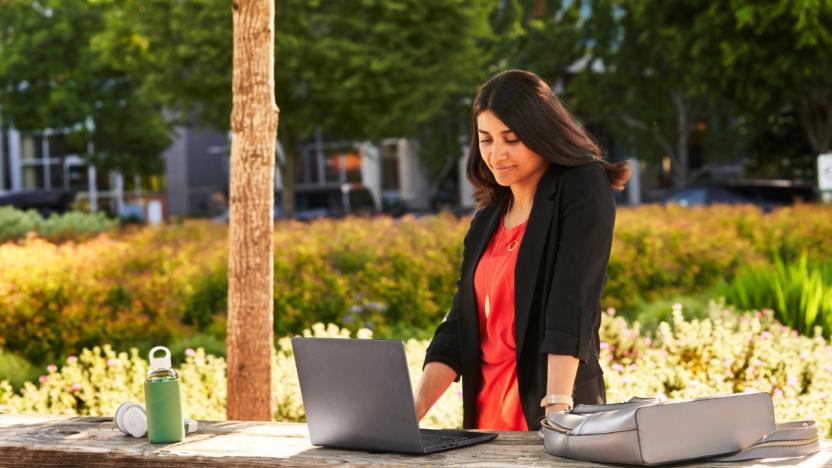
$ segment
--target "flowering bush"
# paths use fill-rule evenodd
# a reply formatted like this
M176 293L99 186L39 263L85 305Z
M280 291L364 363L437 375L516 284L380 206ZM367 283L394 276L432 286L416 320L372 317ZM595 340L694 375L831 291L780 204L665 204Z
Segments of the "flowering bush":
M114 235L100 235L84 242L58 245L32 237L17 243L0 244L0 329L16 331L0 335L0 346L39 365L105 342L122 349L188 336L197 331L220 337L224 336L227 287L227 227L203 221L187 221L180 224L124 230ZM471 220L442 215L421 218L320 220L311 223L279 222L275 229L274 327L277 337L297 333L316 322L336 323L354 333L361 328L371 328L378 337L423 336L440 322L451 302L461 259L462 241ZM791 261L805 248L818 260L832 259L832 206L797 206L765 215L753 207L721 207L693 208L646 206L619 210L603 305L627 311L640 296L647 301L710 288L724 278L730 282L740 265L770 265L776 255Z
M109 342L125 346L131 343L162 342L189 331L189 326L183 319L188 309L188 299L194 296L194 285L209 272L211 266L223 261L225 253L217 245L223 231L210 231L211 225L185 225L156 230L148 229L125 232L123 239L101 234L88 242L55 244L35 237L27 238L19 244L0 244L0 329L14 331L0 334L0 347L19 353L30 361L41 363L80 352L82 348Z
M819 334L812 338L801 336L773 320L771 311L739 314L713 303L710 319L686 321L677 306L672 323L662 322L654 336L642 335L638 323L630 325L610 309L603 319L601 333L601 363L604 370L609 402L625 401L633 396L655 396L672 399L685 399L708 395L762 390L773 395L776 415L779 421L813 418L818 421L823 438L832 436L832 407L826 404L832 384L832 347ZM130 400L143 402L142 384L148 365L135 348L128 353L116 353L108 346L83 351L79 357L70 356L61 368L51 364L37 384L28 383L17 395L7 382L0 382L0 411L49 413L75 415L112 415L120 402ZM207 355L199 349L186 351L186 360L179 368L185 414L198 419L225 419L225 359ZM303 421L304 415L289 338L281 338L278 342L272 365L273 415L276 420ZM424 425L436 427L460 427L462 420L461 384L455 383L423 420ZM405 345L412 382L418 382L427 342L410 339ZM333 325L317 324L303 333L308 336L349 337L351 332ZM361 330L357 337L370 338L372 331Z
M714 394L725 394L750 391L762 391L772 394L778 421L797 420L812 418L818 421L823 437L832 437L832 408L828 404L832 384L832 348L822 336L817 326L813 337L803 336L774 320L772 311L767 309L760 312L740 314L713 302L709 319L685 321L680 305L675 307L672 323L661 322L654 336L641 335L638 322L631 326L611 309L602 321L601 340L601 360L605 373L608 402L624 401L633 396L654 396L671 399L685 399Z
M28 381L17 394L7 381L0 382L0 412L76 415L113 415L120 404L126 401L144 402L144 380L149 368L147 360L139 355L138 349L133 348L128 352L116 352L108 345L82 351L79 356L69 355L62 367L50 363L36 384ZM185 362L177 368L181 382L180 386L184 413L188 417L211 420L224 420L226 399L225 359L206 354L201 348L185 350ZM273 416L275 420L305 421L290 336L278 340L272 363L272 376ZM461 426L461 384L455 383L452 391L447 392L423 422L428 426ZM410 340L404 344L411 376L414 383L421 372L421 364L427 345L425 341ZM315 324L311 330L304 330L304 336L350 338L350 331L331 325ZM360 338L372 338L372 331L363 329L356 336Z

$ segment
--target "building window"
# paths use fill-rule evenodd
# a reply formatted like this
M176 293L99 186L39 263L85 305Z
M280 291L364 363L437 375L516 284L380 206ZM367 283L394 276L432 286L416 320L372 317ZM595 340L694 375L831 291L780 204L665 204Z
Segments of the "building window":
M381 165L381 183L383 191L396 191L400 190L399 168L398 147L398 141L393 141L395 142L382 144L380 153Z

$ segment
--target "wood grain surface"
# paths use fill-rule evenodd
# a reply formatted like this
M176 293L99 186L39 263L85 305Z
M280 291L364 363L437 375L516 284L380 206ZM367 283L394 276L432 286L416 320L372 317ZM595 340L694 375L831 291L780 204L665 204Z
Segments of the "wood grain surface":
M200 421L198 433L189 434L183 442L165 445L152 445L144 438L135 438L120 433L110 417L74 417L4 414L0 419L0 467L50 466L54 467L167 466L206 467L359 465L416 466L537 466L572 467L608 466L556 457L546 454L535 432L502 432L497 439L491 442L425 456L413 456L352 450L327 449L310 445L305 424L228 421L218 422ZM783 460L758 460L734 463L692 463L673 465L711 467L832 466L832 441L822 441L822 451L811 457Z

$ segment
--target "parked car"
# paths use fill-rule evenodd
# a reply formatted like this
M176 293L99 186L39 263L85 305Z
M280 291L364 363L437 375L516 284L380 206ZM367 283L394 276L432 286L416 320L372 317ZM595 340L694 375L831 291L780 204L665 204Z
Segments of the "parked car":
M764 212L768 212L775 208L800 203L811 203L819 200L819 194L815 186L809 183L781 180L727 180L697 183L674 190L661 199L661 203L675 203L682 206L690 206L720 204L752 204L761 208Z
M350 215L375 215L377 211L372 193L362 184L353 183L316 186L309 186L297 188L295 194L295 213L293 219L307 221L325 217L332 218L338 218ZM281 192L276 190L274 204L274 220L283 219L281 204ZM228 211L212 219L217 222L228 222Z
M34 209L44 217L48 217L50 214L55 213L61 214L69 210L75 199L75 193L70 191L58 190L27 190L0 195L0 206L10 206L22 210Z
M363 184L353 183L300 187L295 191L296 203L296 209L294 219L305 221L324 217L337 218L349 215L373 215L377 213L375 202L371 192ZM279 191L275 193L275 220L283 217L281 211L281 195Z

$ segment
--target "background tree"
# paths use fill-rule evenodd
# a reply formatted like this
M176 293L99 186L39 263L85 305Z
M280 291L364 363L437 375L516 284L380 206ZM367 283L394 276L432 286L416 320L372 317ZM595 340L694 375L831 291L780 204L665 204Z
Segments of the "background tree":
M274 77L274 0L233 0L233 90L230 199L229 246L228 336L227 341L228 357L228 392L227 417L234 420L271 420L271 356L273 352L273 207L275 139L278 122L278 110L275 104Z
M287 158L279 162L283 190L282 207L285 214L294 213L294 184L300 158L300 144L312 136L318 125L329 138L370 139L419 135L419 126L437 116L456 95L472 93L484 63L476 41L489 33L487 17L491 3L485 0L381 0L325 2L301 0L281 0L277 2L277 22L281 32L276 38L276 52L281 58L281 69L275 78L280 107L287 111L278 133ZM227 91L230 81L231 54L221 46L230 40L229 18L221 0L184 0L179 2L126 0L107 18L111 49L108 56L137 75L145 74L145 84L182 118L216 128L226 128L230 102Z
M56 0L35 2L19 0L0 3L0 106L4 123L23 131L40 131L47 129L62 131L82 149L90 138L94 142L95 154L80 154L100 168L120 170L129 173L157 174L161 172L160 154L170 143L169 130L152 95L141 93L141 84L123 70L107 62L95 45L98 40L97 32L104 26L105 6L86 0Z
M665 154L671 159L673 185L683 185L688 178L690 140L697 129L697 123L708 113L710 101L709 92L690 65L709 67L713 59L698 54L693 45L697 36L707 32L695 19L700 7L698 2L664 2L657 0L604 0L593 3L590 18L586 25L589 44L587 65L577 76L571 88L575 104L585 116L602 123L611 130L636 157L649 160Z
M769 176L814 178L815 156L832 148L832 2L770 0L762 1L731 1L728 5L709 4L700 15L709 26L707 31L696 38L696 47L704 53L717 58L717 66L702 70L701 75L711 88L730 98L735 103L737 120L734 134L744 139L744 151L754 158L758 166L768 165L773 169L763 173Z

